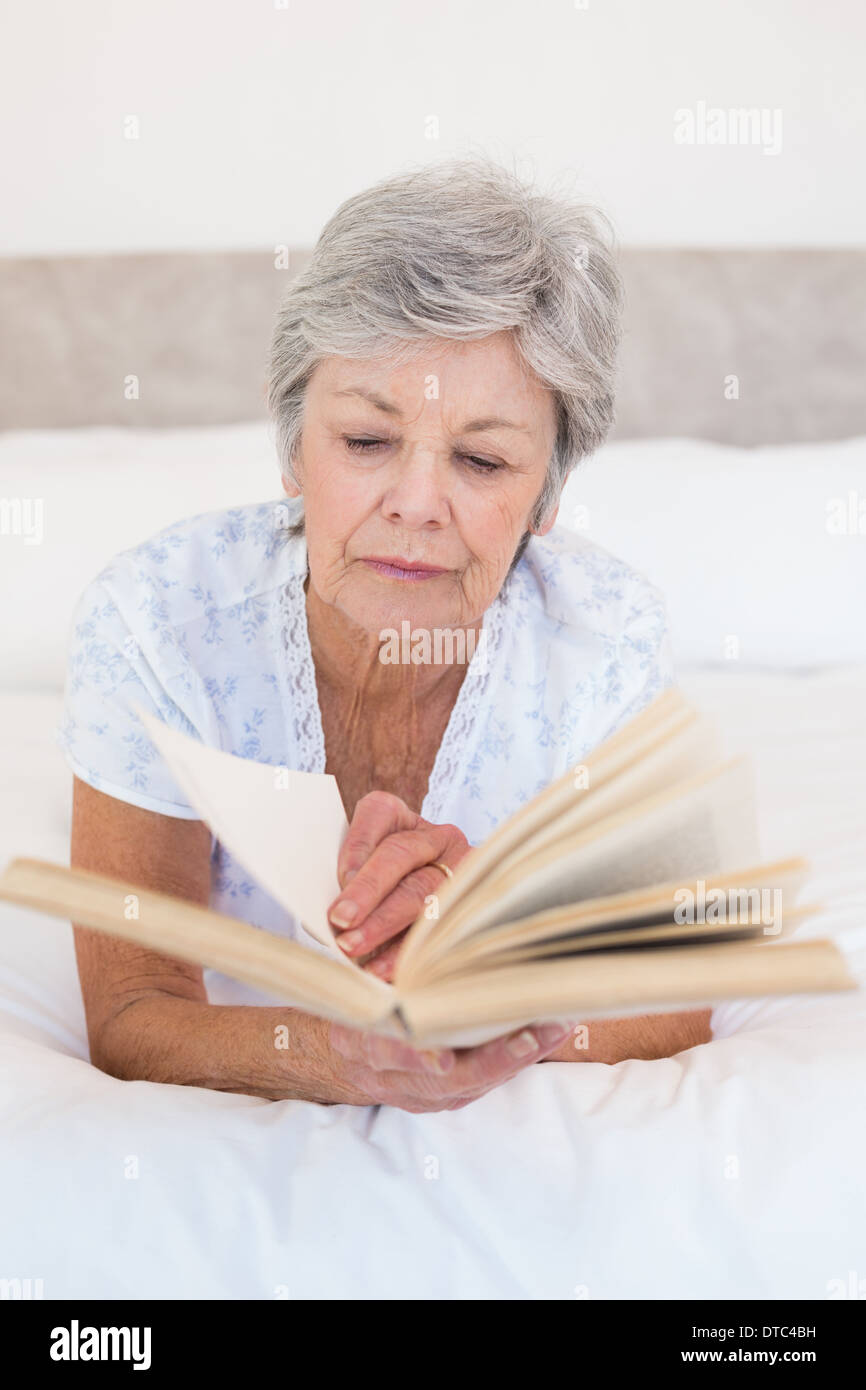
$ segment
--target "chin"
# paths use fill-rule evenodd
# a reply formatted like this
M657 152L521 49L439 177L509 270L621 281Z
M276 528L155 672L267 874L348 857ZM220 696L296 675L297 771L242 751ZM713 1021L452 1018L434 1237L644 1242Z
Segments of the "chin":
M401 632L401 624L408 622L411 628L427 629L457 627L464 623L459 611L461 606L447 585L430 581L419 583L393 581L393 592L383 591L386 586L374 579L355 583L352 594L343 594L341 606L349 618L377 638L385 628ZM440 593L431 592L435 583Z

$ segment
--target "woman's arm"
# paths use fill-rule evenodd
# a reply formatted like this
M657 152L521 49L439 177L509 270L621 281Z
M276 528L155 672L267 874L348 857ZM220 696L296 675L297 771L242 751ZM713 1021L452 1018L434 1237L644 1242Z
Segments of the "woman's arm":
M533 1028L457 1054L453 1050L419 1051L398 1041L339 1026L297 1010L278 1007L212 1005L208 1002L201 969L123 940L76 926L74 935L93 1065L123 1080L145 1080L243 1093L271 1099L300 1099L322 1103L387 1104L414 1112L461 1108L558 1047L567 1033L562 1025ZM208 903L210 884L210 834L201 822L165 817L108 797L77 779L74 786L71 864L203 905Z
M583 1025L576 1025L561 1047L547 1057L547 1061L575 1061L613 1063L629 1059L651 1060L671 1056L695 1046L712 1041L710 1027L711 1009L695 1011L631 1016L619 1019L598 1019Z
M338 1086L330 1068L326 1023L295 1010L249 1006L225 1007L208 1004L201 968L105 934L75 926L74 935L92 1062L119 1079L143 1079L263 1095L331 1100L350 1100L350 1088ZM74 779L71 864L207 906L210 892L210 833L202 822L167 817L120 802ZM275 1049L277 1025L286 1025L280 1036L289 1046Z

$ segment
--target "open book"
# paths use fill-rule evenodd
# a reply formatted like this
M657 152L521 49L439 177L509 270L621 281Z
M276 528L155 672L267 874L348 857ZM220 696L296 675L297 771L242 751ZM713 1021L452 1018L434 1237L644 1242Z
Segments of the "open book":
M588 757L506 819L483 844L472 849L429 901L404 938L392 984L371 974L338 950L326 911L340 891L335 863L348 824L335 778L252 762L209 748L142 713L140 718L180 787L219 841L324 948L318 950L198 906L102 876L29 859L14 860L0 877L0 897L225 973L291 1006L343 1023L431 1045L469 1046L535 1021L587 1018L703 1007L728 998L856 988L839 951L831 941L779 942L807 910L794 904L807 867L799 858L759 865L749 766L743 760L719 761L713 728L676 689L668 690Z

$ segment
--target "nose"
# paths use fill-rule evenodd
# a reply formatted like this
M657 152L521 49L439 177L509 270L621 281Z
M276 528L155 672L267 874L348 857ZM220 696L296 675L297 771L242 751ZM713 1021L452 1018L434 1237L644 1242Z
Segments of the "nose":
M383 513L389 521L414 529L425 527L443 527L448 525L451 515L446 466L440 458L437 450L431 446L416 446L407 451L405 455L395 462L396 471L383 499Z

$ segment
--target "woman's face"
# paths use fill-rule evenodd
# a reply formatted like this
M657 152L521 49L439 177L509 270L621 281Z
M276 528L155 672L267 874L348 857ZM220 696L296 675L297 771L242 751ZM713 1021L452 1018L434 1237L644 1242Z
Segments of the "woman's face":
M308 385L302 434L295 471L303 491L310 580L318 598L373 634L409 619L413 628L456 627L477 623L500 589L544 483L555 439L554 397L522 363L508 333L464 343L437 340L411 363L330 356L318 365ZM554 511L537 533L551 529Z

